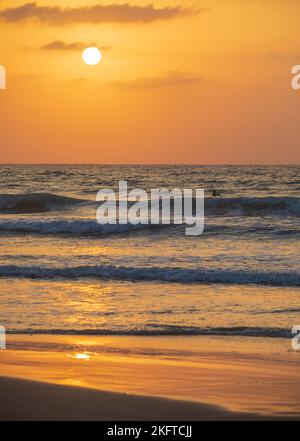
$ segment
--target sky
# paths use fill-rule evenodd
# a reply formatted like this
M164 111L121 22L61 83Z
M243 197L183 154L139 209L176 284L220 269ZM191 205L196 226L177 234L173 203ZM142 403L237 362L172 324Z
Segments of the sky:
M292 67L300 63L300 1L294 0L152 0L84 0L0 0L0 65L5 66L7 74L7 90L0 90L0 163L22 163L209 164L300 164L300 92L291 88ZM101 50L103 58L97 66L87 66L82 60L82 51L88 46L96 46Z

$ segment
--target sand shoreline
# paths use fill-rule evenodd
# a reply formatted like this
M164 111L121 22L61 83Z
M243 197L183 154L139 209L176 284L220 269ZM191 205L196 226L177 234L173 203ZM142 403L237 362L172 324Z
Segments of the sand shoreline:
M297 418L275 417L233 412L217 406L169 399L130 395L111 392L103 392L91 389L58 385L4 377L0 377L0 421L138 421L247 421L270 420L297 420Z
M285 342L258 339L182 338L141 338L58 336L8 336L8 350L0 352L0 421L41 420L157 421L256 420L300 420L300 378L298 354L288 351Z

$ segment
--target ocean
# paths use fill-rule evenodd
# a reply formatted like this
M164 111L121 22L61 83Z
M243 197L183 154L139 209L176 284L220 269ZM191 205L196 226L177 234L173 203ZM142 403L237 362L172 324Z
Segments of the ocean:
M179 166L39 165L1 165L0 170L0 323L9 333L26 334L51 334L171 336L203 335L278 338L291 338L293 326L300 324L300 166ZM202 236L186 236L184 225L99 225L96 221L96 194L100 189L109 188L116 191L120 180L127 180L130 188L141 188L148 191L153 188L205 189L205 228ZM219 195L213 198L213 190Z

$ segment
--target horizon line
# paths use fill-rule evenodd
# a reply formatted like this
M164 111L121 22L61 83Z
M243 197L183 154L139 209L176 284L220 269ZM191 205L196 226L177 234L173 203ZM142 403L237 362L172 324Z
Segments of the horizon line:
M0 163L0 166L51 166L49 165L58 166L74 166L78 165L80 166L84 165L91 166L95 165L98 166L153 166L157 167L162 166L212 166L219 167L217 166L242 167L248 167L263 166L267 167L282 166L282 167L289 166L293 166L297 167L300 166L300 163L88 163L82 162L75 163L61 162L57 163L53 162L47 162L43 163Z

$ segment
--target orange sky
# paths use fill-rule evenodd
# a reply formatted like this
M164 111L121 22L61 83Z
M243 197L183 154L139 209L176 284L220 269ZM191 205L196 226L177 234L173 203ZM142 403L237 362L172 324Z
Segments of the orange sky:
M293 65L300 64L300 37L299 32L300 2L296 0L156 0L149 7L149 0L35 0L0 0L0 63L7 68L7 91L0 90L0 163L272 163L300 163L300 126L299 122L300 92L291 88L291 70ZM81 59L82 49L91 45L102 47L103 61L96 67L86 66Z

